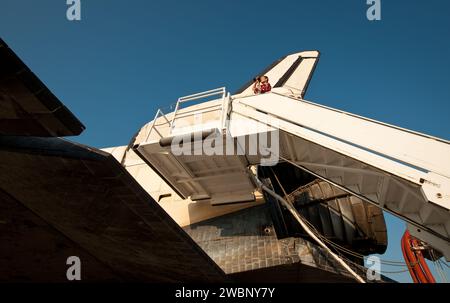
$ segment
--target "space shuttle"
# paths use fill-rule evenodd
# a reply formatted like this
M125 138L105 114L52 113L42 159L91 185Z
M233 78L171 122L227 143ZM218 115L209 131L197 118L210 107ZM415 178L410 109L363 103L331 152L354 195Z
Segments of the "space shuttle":
M332 108L304 99L320 56L319 51L304 51L284 56L256 75L267 76L272 87L270 92L255 95L253 78L233 94L223 87L179 97L168 110L160 109L124 145L99 149L80 144L66 138L78 135L86 128L4 42L0 42L0 190L1 224L0 281L65 281L65 271L60 267L68 256L78 256L83 262L84 280L89 281L213 282L393 282L384 276L374 281L368 281L364 264L365 256L384 253L388 243L384 212L389 213L405 221L410 239L402 248L405 254L418 260L444 258L450 261L450 142L445 140ZM419 279L429 279L426 269L408 265L409 272ZM419 257L417 246L424 252Z

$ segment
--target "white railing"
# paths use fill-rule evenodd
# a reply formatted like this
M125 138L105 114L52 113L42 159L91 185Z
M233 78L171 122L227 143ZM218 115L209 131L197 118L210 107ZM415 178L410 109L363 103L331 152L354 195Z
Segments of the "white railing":
M223 127L225 123L224 122L224 115L223 113L225 108L228 108L229 98L229 93L227 94L225 87L215 89L206 91L190 95L181 97L178 99L172 119L170 125L170 132L172 135L175 124L176 119L185 118L187 117L214 111L221 111L220 127ZM181 104L188 102L195 101L213 96L217 96L221 96L222 102L219 104L215 104L202 108L202 109L179 113L180 108Z
M148 132L146 140L147 142L153 130L159 135L159 138L163 138L165 134L158 130L158 126L166 126L169 130L168 135L172 135L175 127L175 121L178 119L214 111L220 111L220 117L217 122L219 128L223 129L227 127L228 112L230 108L230 93L227 93L225 87L214 89L178 98L173 115L170 121L160 108L158 110ZM208 106L204 106L199 109L193 110L185 110L180 112L181 105L191 101L196 101L218 95L222 102L214 104ZM164 120L163 122L157 121L161 116Z
M147 136L146 140L147 142L151 134L152 130L155 130L162 139L163 135L160 132L156 127L156 121L157 121L159 117L163 117L166 122L167 123L163 123L166 124L168 123L170 127L170 122L166 116L162 111L161 109L158 109L156 114L154 118Z

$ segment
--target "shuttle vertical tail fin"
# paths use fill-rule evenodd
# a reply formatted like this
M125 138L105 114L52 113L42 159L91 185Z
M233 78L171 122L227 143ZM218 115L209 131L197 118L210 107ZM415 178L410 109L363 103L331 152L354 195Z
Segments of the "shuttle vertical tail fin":
M305 94L316 65L320 56L319 51L305 51L303 52L295 53L284 57L276 61L267 67L266 69L256 76L260 76L264 75L268 76L269 81L274 88L278 88L282 87L288 89L292 94L303 98ZM253 80L251 80L235 93L245 95L252 94L252 88Z

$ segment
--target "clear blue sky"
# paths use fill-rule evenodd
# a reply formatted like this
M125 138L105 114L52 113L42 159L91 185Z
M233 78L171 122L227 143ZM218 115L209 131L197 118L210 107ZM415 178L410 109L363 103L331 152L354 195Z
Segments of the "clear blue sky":
M322 56L305 99L450 140L450 0L410 0L382 1L382 21L370 22L366 19L366 0L272 1L214 1L82 0L82 20L78 22L66 21L66 0L0 0L0 35L25 62L87 127L85 133L73 140L96 147L125 145L138 128L152 119L157 108L174 102L179 96L225 85L232 92L274 60L288 53L303 50L318 49ZM388 215L389 247L383 258L401 260L400 238L404 231L404 224ZM409 273L388 275L401 281L410 281ZM394 271L402 268L382 267L387 271Z

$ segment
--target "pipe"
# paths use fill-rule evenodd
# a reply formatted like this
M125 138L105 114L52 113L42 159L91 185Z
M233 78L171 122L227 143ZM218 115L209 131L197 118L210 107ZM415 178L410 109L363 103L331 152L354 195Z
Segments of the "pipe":
M407 266L412 279L414 283L419 283L418 277L416 275L415 271L412 266L414 264L415 260L411 260L414 258L407 252L409 252L410 246L407 240L406 233L405 231L405 234L402 236L401 243L402 252Z
M415 255L416 255L420 265L422 271L425 277L426 281L426 283L436 283L436 282L425 260L421 251L414 251ZM413 247L415 247L419 246L419 242L416 238L412 237L412 241Z
M412 249L419 246L419 241L415 238L411 236L408 230L406 230L401 240L401 244L403 255L407 264L409 271L414 283L436 283L436 282L423 256L422 252L414 250Z
M181 143L192 143L198 140L204 141L202 140L204 140L211 135L215 133L219 133L219 131L216 127L212 129L203 130L195 132L179 135L168 137L161 138L159 142L160 146L163 147L171 146L173 142L176 138L181 139L183 139ZM187 140L183 141L185 139Z

